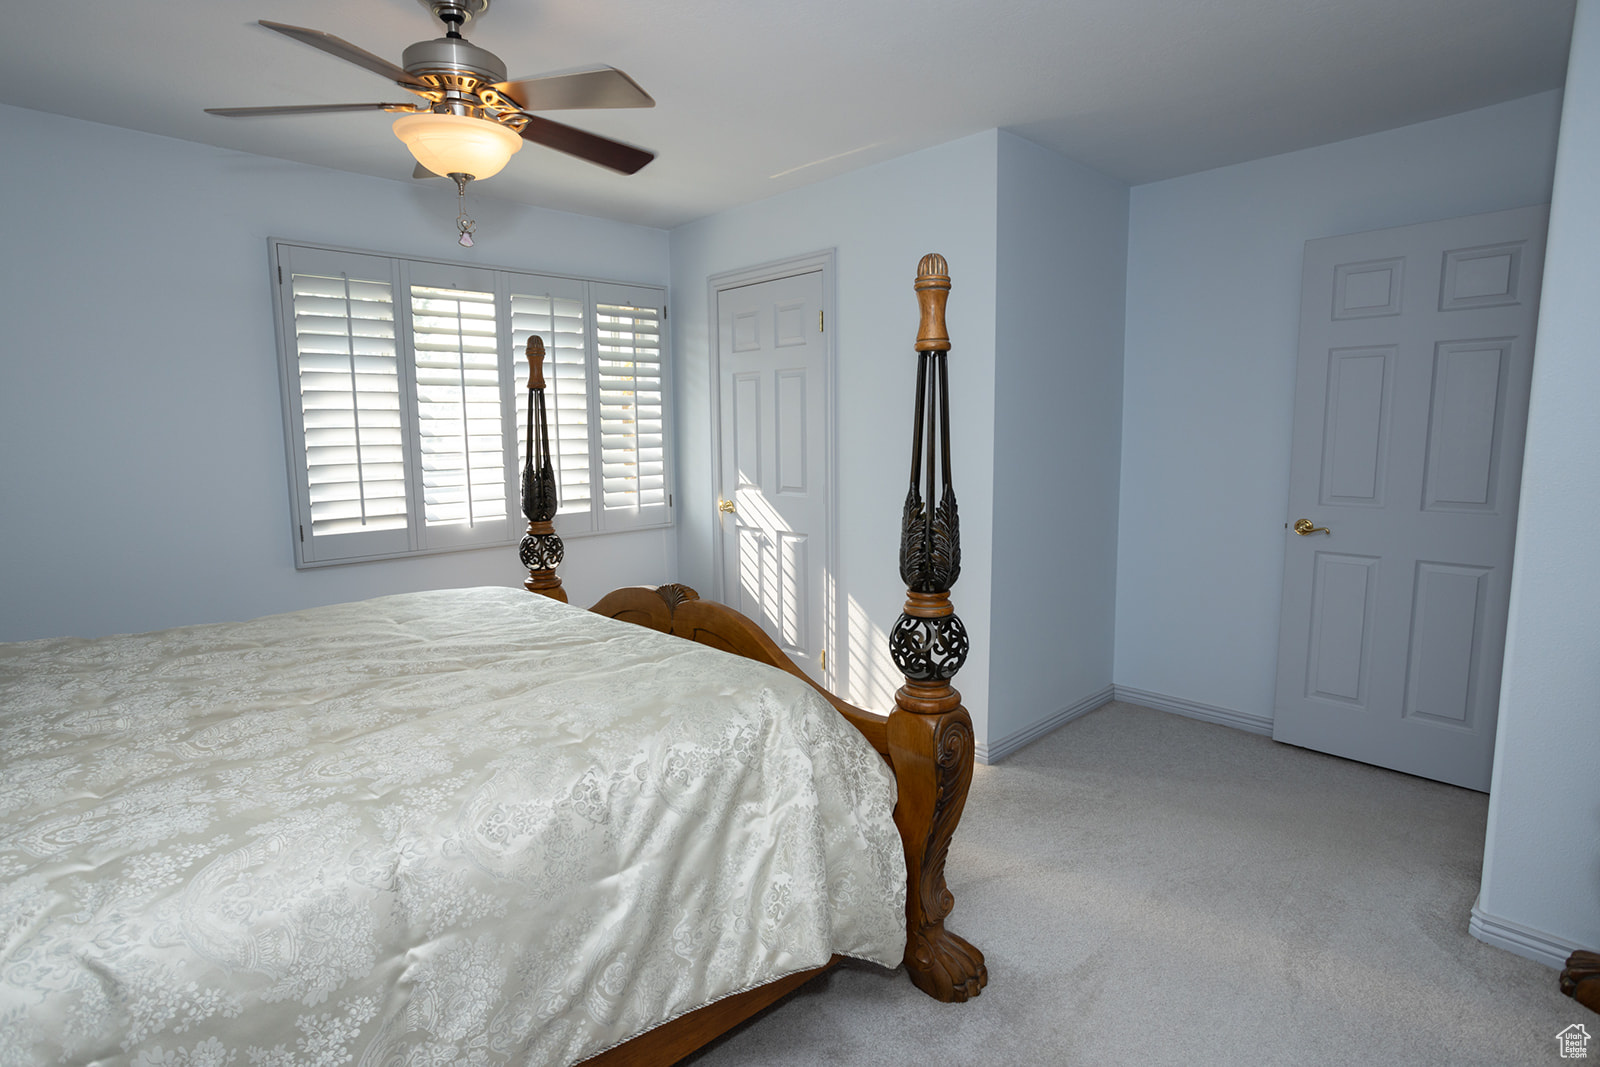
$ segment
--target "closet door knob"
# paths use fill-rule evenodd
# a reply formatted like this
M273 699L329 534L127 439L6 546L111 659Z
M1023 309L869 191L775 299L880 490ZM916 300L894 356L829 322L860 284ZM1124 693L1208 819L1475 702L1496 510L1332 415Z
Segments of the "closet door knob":
M1328 533L1331 537L1331 530L1326 527L1318 527L1313 524L1312 520L1306 518L1302 518L1295 521L1293 528L1297 534L1304 536L1319 532Z

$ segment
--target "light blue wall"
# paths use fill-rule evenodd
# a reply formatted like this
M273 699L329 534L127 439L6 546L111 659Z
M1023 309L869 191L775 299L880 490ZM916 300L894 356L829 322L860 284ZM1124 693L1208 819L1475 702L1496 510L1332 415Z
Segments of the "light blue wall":
M989 560L993 502L997 131L989 131L701 219L671 232L672 322L676 369L680 578L701 590L713 588L715 496L711 441L707 282L712 275L832 248L837 251L836 377L839 457L838 512L840 555L834 568L846 637L838 654L844 676L834 686L855 703L887 711L900 680L887 660L886 637L905 599L897 570L899 521L909 462L918 312L912 285L921 256L934 251L947 257L953 282L948 311L952 350L954 482L961 509L964 558L970 559L952 598L973 639L973 653L957 681L980 739L985 736L991 638Z
M1560 97L1551 92L1405 128L1135 188L1131 198L1116 621L1116 684L1268 720L1272 711L1287 492L1302 245L1308 239L1541 203L1549 199Z
M712 531L706 283L711 274L832 247L838 254L841 593L862 636L842 687L856 702L883 708L897 680L880 653L903 594L894 565L910 418L911 341L918 321L910 285L918 257L937 250L951 260L958 488L969 564L954 598L974 637L974 654L960 680L983 742L1015 736L1108 678L1122 685L1270 717L1301 249L1305 239L1541 202L1549 196L1560 99L1549 93L1413 127L1125 191L1008 133L988 132L699 221L667 233L477 198L481 245L465 254L450 242L451 198L434 183L383 182L0 106L0 226L7 255L0 259L0 549L0 639L110 632L231 618L414 588L521 580L505 549L301 572L293 569L265 247L268 235L672 286L680 538L658 532L573 541L563 572L578 603L613 585L675 578L710 587ZM1600 944L1594 841L1599 577L1587 540L1600 523L1593 304L1600 226L1591 205L1600 170L1600 30L1586 0L1575 39L1538 351L1482 912L1571 944ZM1024 494L1022 456L1058 440L1063 467L1059 538L1004 512ZM1120 210L1126 212L1126 290L1116 285ZM1059 438L1045 431L1047 395L1059 395ZM1039 600L1060 600L1060 613L1040 617ZM1117 322L1126 323L1119 382Z
M1539 940L1600 951L1600 610L1600 567L1594 543L1600 524L1600 326L1600 106L1600 9L1593 0L1579 3L1567 80L1546 257L1523 477L1499 724L1482 887L1475 918L1518 927Z
M988 728L979 756L1003 755L1054 717L1102 694L1112 685L1126 261L1129 193L1125 185L1004 131L999 138L997 318L994 453L993 643Z
M296 572L293 563L266 240L280 236L368 249L659 284L669 281L666 232L468 196L481 240L471 253L454 244L454 190L439 182L384 181L0 106L0 227L5 255L0 258L0 497L0 641L58 634L94 635L242 617L419 588L521 582L514 548ZM612 585L671 578L677 562L670 532L571 541L564 573L574 601L588 603ZM396 172L410 170L401 151Z

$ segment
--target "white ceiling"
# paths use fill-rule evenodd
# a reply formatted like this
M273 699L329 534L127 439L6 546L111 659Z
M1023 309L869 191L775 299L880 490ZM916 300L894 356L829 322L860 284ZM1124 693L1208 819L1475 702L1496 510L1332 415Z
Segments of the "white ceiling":
M627 178L530 144L481 194L663 228L988 128L1007 128L1130 183L1141 183L1387 129L1561 86L1575 0L698 0L496 0L466 36L504 58L513 79L603 62L623 68L656 98L656 109L549 113L550 117L657 151L656 161ZM418 0L0 0L1 102L244 151L403 180L413 164L381 113L240 120L204 115L203 107L405 100L409 96L377 76L253 24L259 17L330 32L398 63L404 46L441 32Z

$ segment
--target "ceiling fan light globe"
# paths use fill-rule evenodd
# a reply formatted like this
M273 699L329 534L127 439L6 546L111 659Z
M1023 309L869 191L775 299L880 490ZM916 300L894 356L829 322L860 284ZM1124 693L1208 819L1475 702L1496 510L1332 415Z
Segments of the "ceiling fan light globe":
M452 114L423 113L403 116L393 122L394 133L405 144L419 164L436 175L465 174L476 180L488 178L499 172L522 146L522 138L514 131L493 121Z

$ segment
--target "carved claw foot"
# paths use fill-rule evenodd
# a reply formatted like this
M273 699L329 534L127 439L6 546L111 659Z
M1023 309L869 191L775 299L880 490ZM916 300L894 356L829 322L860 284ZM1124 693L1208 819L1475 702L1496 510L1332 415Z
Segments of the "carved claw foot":
M906 952L905 963L913 983L924 992L942 1002L963 1002L978 995L988 979L983 953L964 939L939 927L929 927L913 936Z
M1593 1010L1600 1012L1600 954L1581 950L1572 954L1560 976L1560 988L1562 992Z

